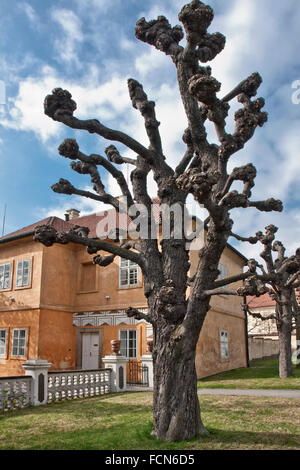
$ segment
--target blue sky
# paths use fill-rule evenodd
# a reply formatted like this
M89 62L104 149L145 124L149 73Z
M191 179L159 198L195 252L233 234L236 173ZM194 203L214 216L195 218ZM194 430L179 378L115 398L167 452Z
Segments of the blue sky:
M150 99L156 101L157 116L160 121L165 155L171 164L178 162L184 149L181 139L186 123L176 84L176 73L170 58L134 38L135 22L144 15L148 21L162 14L174 25L178 23L177 14L186 2L177 0L104 0L0 0L0 79L6 85L6 103L0 106L0 223L1 230L5 202L7 209L5 234L51 215L63 216L66 209L73 207L80 209L83 215L98 210L96 203L53 193L49 187L61 177L70 180L76 187L86 188L89 184L88 178L72 172L67 161L58 155L57 148L65 137L75 137L85 153L104 153L104 148L110 143L97 137L70 130L60 123L56 123L43 114L43 99L55 87L68 88L77 104L76 116L83 118L97 118L109 127L125 131L147 145L143 122L138 112L132 108L127 89L127 79L133 77L142 83ZM265 109L269 114L269 121L255 136L242 151L232 158L231 167L252 162L258 170L253 199L258 200L273 197L282 199L285 209L282 214L263 214L251 209L231 211L236 233L253 234L271 222L280 227L278 237L293 250L300 245L300 175L300 105L292 103L292 83L300 79L299 28L300 20L300 0L289 0L283 2L268 0L212 0L209 4L215 9L215 19L209 30L222 32L228 38L225 50L211 63L213 74L222 84L220 97L253 72L258 71L264 80L258 94L266 99ZM235 245L248 256L256 254L257 247ZM113 182L103 174L108 188L116 195L118 191ZM214 131L209 127L210 140L215 141ZM150 192L155 195L153 182L149 181ZM233 129L233 119L228 121L228 130ZM118 146L129 157L130 152ZM233 104L231 115L238 108Z

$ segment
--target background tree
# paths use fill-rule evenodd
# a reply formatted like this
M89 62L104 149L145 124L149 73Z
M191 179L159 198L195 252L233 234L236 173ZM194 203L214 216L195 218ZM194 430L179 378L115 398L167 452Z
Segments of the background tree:
M244 281L244 287L237 289L237 294L245 296L259 296L269 292L270 297L276 302L275 313L267 316L251 312L250 308L246 305L247 312L251 315L262 320L275 319L277 328L279 341L279 376L283 379L292 375L292 360L291 337L293 328L295 328L299 321L298 312L299 308L295 294L295 288L299 286L300 272L300 248L297 249L295 255L288 257L285 256L285 248L281 241L275 240L275 235L279 229L273 225L270 225L265 228L265 234L258 231L254 237L246 238L231 234L241 241L246 241L252 244L259 242L263 245L264 249L260 255L265 263L266 269L253 259L249 260L248 266L249 266L248 272L253 274ZM260 268L263 277L257 277L257 268ZM274 261L273 253L278 253Z
M153 434L160 439L171 441L189 439L205 432L200 415L195 364L195 351L201 329L210 306L211 296L219 292L219 287L249 277L249 272L223 281L217 281L219 260L231 233L233 223L229 213L235 208L254 207L261 211L282 211L282 203L271 198L265 201L253 201L250 196L257 170L251 163L235 169L229 174L227 168L230 157L242 148L253 135L257 127L261 127L267 120L267 114L263 112L264 98L253 99L262 81L258 73L253 73L223 98L216 97L222 85L212 76L210 67L199 65L214 59L225 47L225 38L222 34L206 32L214 17L213 10L198 0L194 0L180 9L179 20L184 26L171 26L164 16L148 22L143 18L137 22L135 30L136 38L156 48L171 58L177 71L178 85L187 120L187 128L182 136L187 150L175 169L170 166L163 150L154 102L149 100L141 84L131 78L127 81L132 104L142 115L149 141L148 148L124 132L108 128L97 119L81 120L75 117L76 104L68 91L58 88L45 98L45 114L71 128L97 134L107 140L123 144L135 154L134 158L125 159L113 144L105 149L106 158L97 154L85 155L73 139L66 139L58 149L61 155L72 160L71 167L74 171L91 176L94 192L76 189L69 181L61 180L52 187L54 191L69 195L76 194L112 205L117 211L121 210L118 199L107 193L103 184L100 171L105 170L118 182L122 195L127 197L129 209L142 203L148 210L146 217L149 227L152 219L151 198L147 191L147 176L151 172L157 185L157 195L161 204L165 207L178 203L183 209L189 193L208 211L207 232L205 244L199 253L199 262L193 279L189 280L189 253L182 224L180 237L176 226L176 237L162 239L160 248L156 238L140 234L139 242L125 242L118 245L102 240L89 238L87 229L77 227L65 233L59 233L46 226L37 229L35 238L47 245L72 242L86 246L88 253L95 254L102 249L108 256L98 255L93 260L102 266L112 262L116 255L133 261L141 267L144 279L144 290L148 305L148 315L129 308L129 315L144 318L153 325L154 345L153 354L154 374ZM242 108L235 113L235 129L232 135L225 131L230 101L236 97ZM132 190L131 192L123 175L116 166L127 162L133 166L131 173ZM208 120L214 124L219 144L208 143L205 125ZM233 182L243 182L243 188L240 192L231 188ZM185 32L185 46L180 45ZM190 283L190 295L186 295Z

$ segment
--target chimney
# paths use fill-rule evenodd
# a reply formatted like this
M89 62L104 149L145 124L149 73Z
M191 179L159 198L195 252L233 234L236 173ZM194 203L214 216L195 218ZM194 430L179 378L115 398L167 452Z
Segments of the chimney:
M79 217L80 213L80 211L76 209L70 209L66 211L65 218L66 221L74 219Z

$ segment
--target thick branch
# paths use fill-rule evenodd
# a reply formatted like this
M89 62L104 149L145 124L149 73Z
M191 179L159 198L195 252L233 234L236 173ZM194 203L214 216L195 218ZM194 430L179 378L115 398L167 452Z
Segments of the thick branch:
M102 202L108 202L112 205L119 211L119 203L118 199L107 193L101 179L97 166L101 166L111 174L118 184L122 193L127 199L127 201L130 206L134 204L133 200L123 173L116 168L112 163L102 156L94 154L88 156L79 150L79 147L75 139L65 139L58 149L60 154L64 157L73 160L70 167L75 171L81 174L90 174L92 183L94 184L94 189L102 199ZM114 146L110 146L105 150L110 160L111 153L118 151Z
M257 91L262 82L262 79L260 75L256 72L241 82L229 93L221 100L224 102L228 102L230 101L237 96L243 93L244 94L250 98L250 97L254 97L257 93Z
M96 253L101 250L123 258L128 259L136 263L143 268L144 264L142 256L137 253L105 241L97 239L88 238L89 229L76 226L67 232L57 232L53 227L46 225L36 227L35 231L34 240L42 243L47 247L51 246L55 243L62 244L73 243L86 246L90 254L91 253Z
M108 140L120 142L144 158L149 162L151 162L153 158L153 153L131 137L120 131L113 130L105 126L96 119L86 120L81 120L73 116L73 113L77 107L75 102L71 99L72 95L66 90L62 90L60 87L53 90L52 94L46 97L44 103L44 113L53 119L53 120L61 122L72 129L86 130L90 133L95 133Z
M275 274L258 275L248 271L249 272L239 274L234 276L230 277L220 280L215 281L213 285L214 289L234 283L238 281L245 280L254 275L256 279L261 281L264 282L270 282L275 278Z
M151 149L155 151L162 156L163 154L161 139L160 134L158 129L160 124L161 123L157 121L155 111L155 104L153 101L149 101L146 94L143 89L142 85L134 79L128 79L128 86L129 92L133 107L136 109L138 109L144 118L146 131L151 145Z
M187 128L184 133L182 137L183 142L187 145L187 149L182 159L178 165L175 170L175 178L176 178L182 174L186 169L191 161L194 155L194 147L190 130Z
M214 289L210 290L207 290L203 292L203 293L205 297L209 296L220 295L226 295L237 296L239 295L236 290L222 289Z
M51 186L52 190L57 193L69 195L77 195L92 199L96 201L102 202L108 204L110 204L117 208L118 206L118 200L114 198L108 194L101 195L92 193L92 192L75 188L69 181L61 178L58 183Z
M141 320L143 319L147 321L148 322L150 322L150 317L142 312L134 308L130 307L129 307L126 312L127 316L129 317L133 317L137 320Z
M255 237L243 237L239 235L232 232L231 231L230 236L231 236L237 239L238 241L247 242L251 244L256 244L258 241L259 240Z
M272 314L270 315L265 316L258 312L251 312L248 306L247 311L247 313L252 316L252 317L257 318L263 321L266 321L272 319L278 320L277 316Z

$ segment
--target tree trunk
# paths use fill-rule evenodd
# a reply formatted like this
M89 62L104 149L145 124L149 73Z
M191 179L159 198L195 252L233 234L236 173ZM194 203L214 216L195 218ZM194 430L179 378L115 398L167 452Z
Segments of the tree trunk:
M153 353L154 371L154 402L153 417L154 421L152 434L161 440L168 441L175 441L188 440L207 432L202 423L200 415L200 408L197 390L197 379L195 365L195 347L180 337L180 332L181 326L164 328L164 335L155 334L155 344ZM166 341L166 336L170 337L170 342Z
M292 376L292 365L291 340L291 336L285 332L285 328L280 328L279 335L279 374L280 378L286 378Z
M286 378L292 376L292 354L291 343L292 321L292 315L287 300L286 304L281 307L282 311L279 325L278 326L279 350L279 374L280 378Z
M295 361L295 365L297 369L300 369L300 350L299 352L300 346L300 309L297 304L296 324L296 344Z

